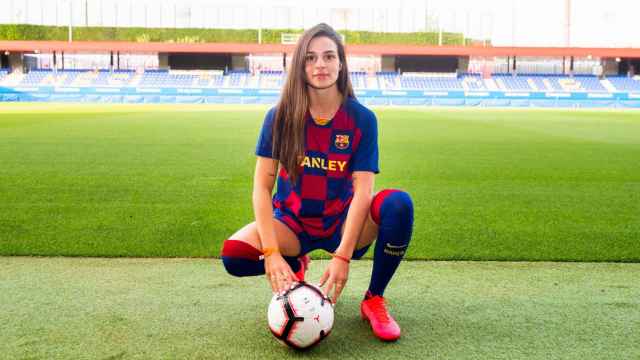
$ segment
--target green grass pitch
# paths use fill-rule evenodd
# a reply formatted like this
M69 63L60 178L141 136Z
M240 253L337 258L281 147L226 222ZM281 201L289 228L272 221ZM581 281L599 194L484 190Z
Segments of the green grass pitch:
M442 359L633 359L639 357L640 286L638 264L519 262L403 262L386 293L391 309L404 331L398 343L384 344L373 338L366 324L358 319L358 306L370 277L371 261L352 262L349 283L336 309L336 322L331 336L309 353L295 353L278 344L266 328L266 309L271 293L263 277L238 279L226 275L218 259L135 259L0 257L0 353L7 359L39 358L136 359L156 358L269 359L296 358L323 359ZM222 241L251 218L250 192L256 138L266 107L232 106L0 104L0 255L44 255L140 257L209 257L217 255ZM640 253L640 112L606 111L378 108L382 173L376 177L376 189L395 187L409 191L415 201L416 223L408 259L467 260L549 260L638 262ZM316 282L328 262L315 259L307 278Z
M397 343L383 343L374 338L367 324L360 320L358 306L369 280L371 261L353 261L349 281L335 309L336 318L331 335L314 349L302 354L289 350L275 340L267 326L267 306L272 294L263 277L236 279L226 274L218 259L136 259L0 257L0 353L3 359L368 359L541 359L603 360L640 358L640 282L640 264L624 263L433 262L415 261L402 263L386 294L392 312L402 327L403 335ZM327 260L313 260L307 277L316 282L327 265Z
M266 107L250 106L106 105L10 104L0 104L0 255L24 255L205 257L216 256L224 239L244 224L252 221L251 190L255 143ZM640 112L630 111L509 110L402 108L375 108L379 123L381 173L376 178L376 190L393 187L407 190L414 199L416 222L408 259L624 261L640 261Z

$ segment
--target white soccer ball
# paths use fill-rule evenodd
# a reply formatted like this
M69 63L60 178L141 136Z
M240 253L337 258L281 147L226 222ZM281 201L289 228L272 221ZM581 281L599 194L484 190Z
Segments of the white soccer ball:
M330 334L334 320L333 304L329 298L325 296L319 287L304 282L300 282L295 284L281 296L274 295L268 309L268 323L271 331L278 340L293 348L301 350L309 348L315 345Z

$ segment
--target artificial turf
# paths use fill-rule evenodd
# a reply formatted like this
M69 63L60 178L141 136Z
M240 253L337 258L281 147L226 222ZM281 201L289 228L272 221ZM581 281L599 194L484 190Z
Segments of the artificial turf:
M3 359L276 359L292 358L323 359L640 359L640 284L640 264L620 263L476 262L447 262L415 261L403 262L386 292L390 310L402 327L403 335L397 343L383 343L374 338L367 324L359 318L359 305L370 276L371 261L352 261L349 283L336 307L336 320L331 335L315 348L304 354L292 351L277 342L268 329L266 320L271 291L263 277L238 279L226 274L219 260L197 259L140 259L0 257L0 353ZM316 282L327 265L326 260L314 260L306 278Z
M242 106L5 104L0 106L0 255L129 256L158 257L216 257L223 240L252 219L251 192L255 144L266 107ZM411 194L415 207L415 225L407 259L486 260L640 261L640 111L513 110L405 108L375 108L379 123L381 173L376 178L376 189L402 188Z

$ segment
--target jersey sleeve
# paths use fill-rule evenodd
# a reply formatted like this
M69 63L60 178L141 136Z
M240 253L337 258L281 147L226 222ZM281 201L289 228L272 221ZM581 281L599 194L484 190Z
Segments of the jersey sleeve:
M361 133L361 139L352 159L352 171L368 171L376 173L379 173L379 157L378 144L377 121L375 114L370 111L362 112L361 120L359 126Z
M255 154L264 157L273 158L272 151L272 135L273 123L275 115L275 107L268 111L263 122L262 128L260 133L256 147Z

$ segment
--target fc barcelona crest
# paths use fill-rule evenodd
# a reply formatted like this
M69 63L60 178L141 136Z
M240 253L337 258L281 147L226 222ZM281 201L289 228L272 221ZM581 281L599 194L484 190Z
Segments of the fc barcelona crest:
M349 135L336 135L335 142L335 146L337 149L344 150L348 148L349 146Z

